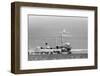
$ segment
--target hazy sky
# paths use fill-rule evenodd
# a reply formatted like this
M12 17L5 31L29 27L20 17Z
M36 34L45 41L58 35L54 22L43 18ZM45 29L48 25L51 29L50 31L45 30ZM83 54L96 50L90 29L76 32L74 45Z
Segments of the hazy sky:
M51 16L35 15L29 15L28 18L28 22L29 20L28 25L28 48L31 49L32 49L38 46L44 46L44 42L48 42L50 46L56 46L56 38L58 42L59 45L60 43L60 32L64 31L62 30L64 29L72 35L72 37L64 37L64 39L62 40L70 42L73 49L87 49L88 35L88 18L86 17L71 17L65 16L67 17L59 16Z

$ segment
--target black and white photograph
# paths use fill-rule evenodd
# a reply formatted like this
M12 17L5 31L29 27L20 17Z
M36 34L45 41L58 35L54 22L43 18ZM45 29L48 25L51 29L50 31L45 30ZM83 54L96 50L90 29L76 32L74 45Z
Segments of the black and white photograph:
M40 15L32 14L28 14L28 53L28 61L41 60L51 60L68 59L84 59L88 58L88 17L82 16L68 16L46 15Z
M97 7L91 6L72 5L56 4L41 3L21 2L13 2L11 5L11 53L11 72L16 74L33 73L53 72L62 71L84 70L89 69L97 69L97 58L98 54L97 49L97 41L98 43L97 36L97 11Z

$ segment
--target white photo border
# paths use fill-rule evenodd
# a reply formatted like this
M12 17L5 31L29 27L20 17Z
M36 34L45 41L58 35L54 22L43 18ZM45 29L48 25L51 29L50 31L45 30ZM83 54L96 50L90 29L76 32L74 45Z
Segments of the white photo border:
M95 25L94 20L95 22L94 18L95 20L94 16L95 17L94 13L96 13L92 10L86 10L66 9L49 8L41 7L28 7L22 6L20 9L20 68L21 70L34 69L52 68L68 67L89 66L93 66L95 65L94 60L95 60L94 53L95 53L94 46L95 42L94 44L94 35L95 37L94 30L95 32L94 27L95 29L94 23ZM54 60L37 61L28 61L28 24L27 15L29 14L44 15L56 15L60 16L58 15L63 16L83 16L88 17L88 59L74 59Z

